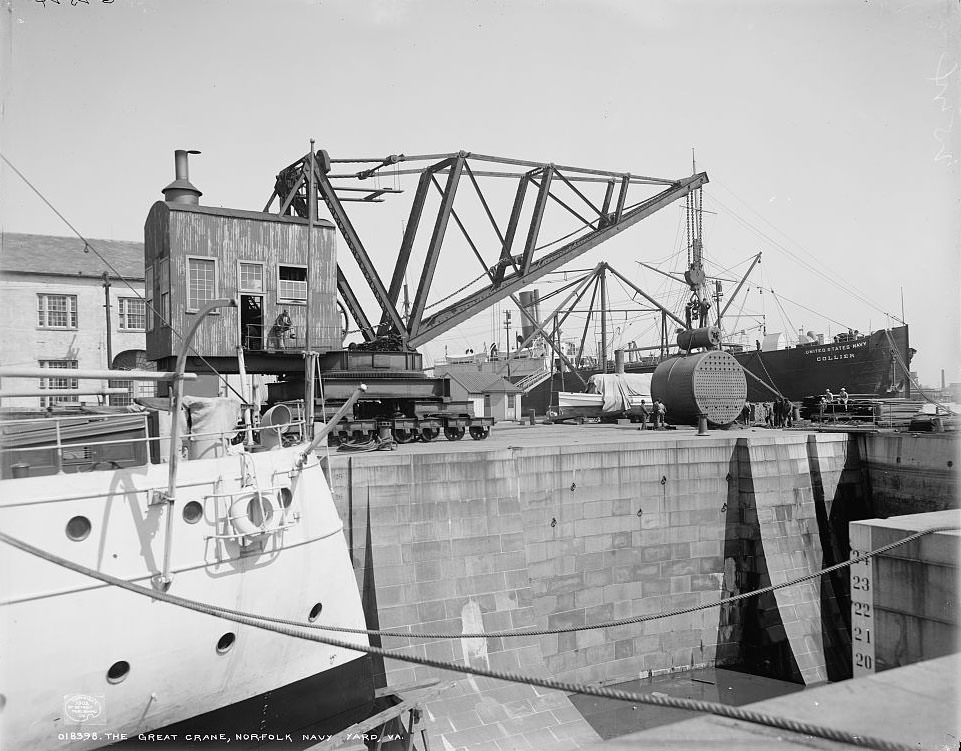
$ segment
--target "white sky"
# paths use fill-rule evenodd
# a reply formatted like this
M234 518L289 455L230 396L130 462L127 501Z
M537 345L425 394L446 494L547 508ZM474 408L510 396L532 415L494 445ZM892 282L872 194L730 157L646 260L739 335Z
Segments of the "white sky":
M334 157L447 152L460 150L675 178L691 173L691 147L711 182L705 188L707 259L724 268L764 253L757 281L781 294L794 329L878 328L889 323L880 309L900 315L900 287L921 381L961 380L959 305L961 214L961 10L954 0L789 2L480 1L294 0L116 0L112 2L2 0L2 150L87 237L140 240L147 211L173 177L172 149L197 148L190 174L207 204L261 210L278 170L306 153L311 136ZM633 263L668 260L676 250L680 209L671 206L572 263L582 269L604 259L652 292L667 292L660 278ZM4 165L0 171L0 228L7 231L67 235L69 231ZM356 209L364 238L384 280L390 277L403 212L381 205ZM429 355L492 341L490 312L426 347ZM475 265L442 264L432 301L476 276ZM787 329L769 295L764 303L769 332ZM840 283L836 285L802 267L784 248ZM851 285L877 309L852 296ZM745 307L761 312L760 297Z

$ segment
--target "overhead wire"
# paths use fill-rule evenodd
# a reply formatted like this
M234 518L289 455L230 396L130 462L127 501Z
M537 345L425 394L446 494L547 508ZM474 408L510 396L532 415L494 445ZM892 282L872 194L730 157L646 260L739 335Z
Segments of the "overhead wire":
M116 269L99 250L86 239L83 235L1 151L0 157L24 182L84 244L84 252L91 251L111 271L115 274L116 278L125 284L137 298L141 299L154 315L168 327L179 339L184 340L184 336L178 328L174 326L172 322L165 319L161 313ZM191 345L187 344L188 349L194 353L209 369L216 376L244 403L244 398L214 366Z
M873 309L896 320L901 320L887 311L861 293L848 281L844 284L839 283L837 275L820 270L782 243L751 223L732 208L719 199L716 195L712 194L711 199L727 212L733 219L743 227L754 233L784 253L807 270L821 278L845 293L849 294Z

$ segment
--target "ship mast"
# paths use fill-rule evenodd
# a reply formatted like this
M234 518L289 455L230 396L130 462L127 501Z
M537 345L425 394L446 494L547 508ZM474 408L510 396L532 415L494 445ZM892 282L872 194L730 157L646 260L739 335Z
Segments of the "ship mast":
M702 189L699 187L688 194L686 201L687 225L687 254L688 268L684 274L684 278L691 290L691 297L685 308L685 320L688 328L709 325L708 312L711 306L711 300L707 285L702 256L703 247L702 236ZM692 166L696 167L692 149Z

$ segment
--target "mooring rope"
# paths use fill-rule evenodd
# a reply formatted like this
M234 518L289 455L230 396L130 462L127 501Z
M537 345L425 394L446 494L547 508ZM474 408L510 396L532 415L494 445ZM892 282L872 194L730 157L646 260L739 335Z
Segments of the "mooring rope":
M383 648L347 642L269 622L262 618L231 611L140 586L59 557L0 531L0 541L27 553L75 572L134 593L211 616L283 635L324 644L330 646L439 669L519 683L549 689L645 704L706 713L863 747L873 748L882 751L907 751L912 747L872 737L770 715L752 710L706 701L632 692L606 687L585 685L439 660L391 651ZM955 526L925 529L910 536L804 578L810 578L868 558L931 533L959 529ZM530 635L531 632L511 632L515 635ZM471 638L463 633L455 638Z
M824 569L776 584L707 603L669 610L658 613L633 616L591 624L539 629L528 627L510 630L456 633L377 629L361 629L280 618L212 605L207 606L221 613L251 617L270 623L322 631L385 637L431 639L501 638L550 635L610 628L657 620L718 607L759 596L821 577L911 542L931 533L958 530L958 526L945 526L926 529L853 558L841 562ZM91 577L100 578L99 572L92 572ZM0 532L0 542L5 536Z
M131 583L61 558L0 531L0 540L22 551L73 571L140 595L205 614L279 634L349 650L434 668L566 692L705 713L862 747L877 749L881 751L909 751L912 747L881 739L785 718L719 703L693 699L685 699L658 694L645 694L604 687L578 684L506 671L496 670L395 652L383 648L347 642L270 623L248 615L242 615ZM938 531L935 527L918 535Z

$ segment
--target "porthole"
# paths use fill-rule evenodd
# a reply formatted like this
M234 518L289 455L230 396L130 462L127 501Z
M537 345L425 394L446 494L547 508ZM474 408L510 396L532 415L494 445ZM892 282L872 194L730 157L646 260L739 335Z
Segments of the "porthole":
M247 508L247 516L256 528L263 527L270 524L274 514L273 506L266 495L262 496L255 495L248 503Z
M225 654L232 648L236 640L236 635L232 632L227 632L221 636L216 645L216 649L219 654Z
M85 516L75 516L69 520L66 526L66 534L68 538L74 541L82 541L88 537L92 528L91 522Z
M292 502L292 493L290 489L285 487L278 490L277 495L278 503L284 508L289 508Z
M182 514L185 521L190 524L195 524L203 517L203 506L197 501L190 501L183 508Z
M948 468L952 468L953 466L953 462L952 460L948 460L947 462L947 466Z
M111 665L107 672L106 678L109 683L116 684L121 682L127 678L131 667L127 661L119 661Z
M308 621L313 622L318 618L322 611L323 607L322 603L318 602L311 609L308 616Z

